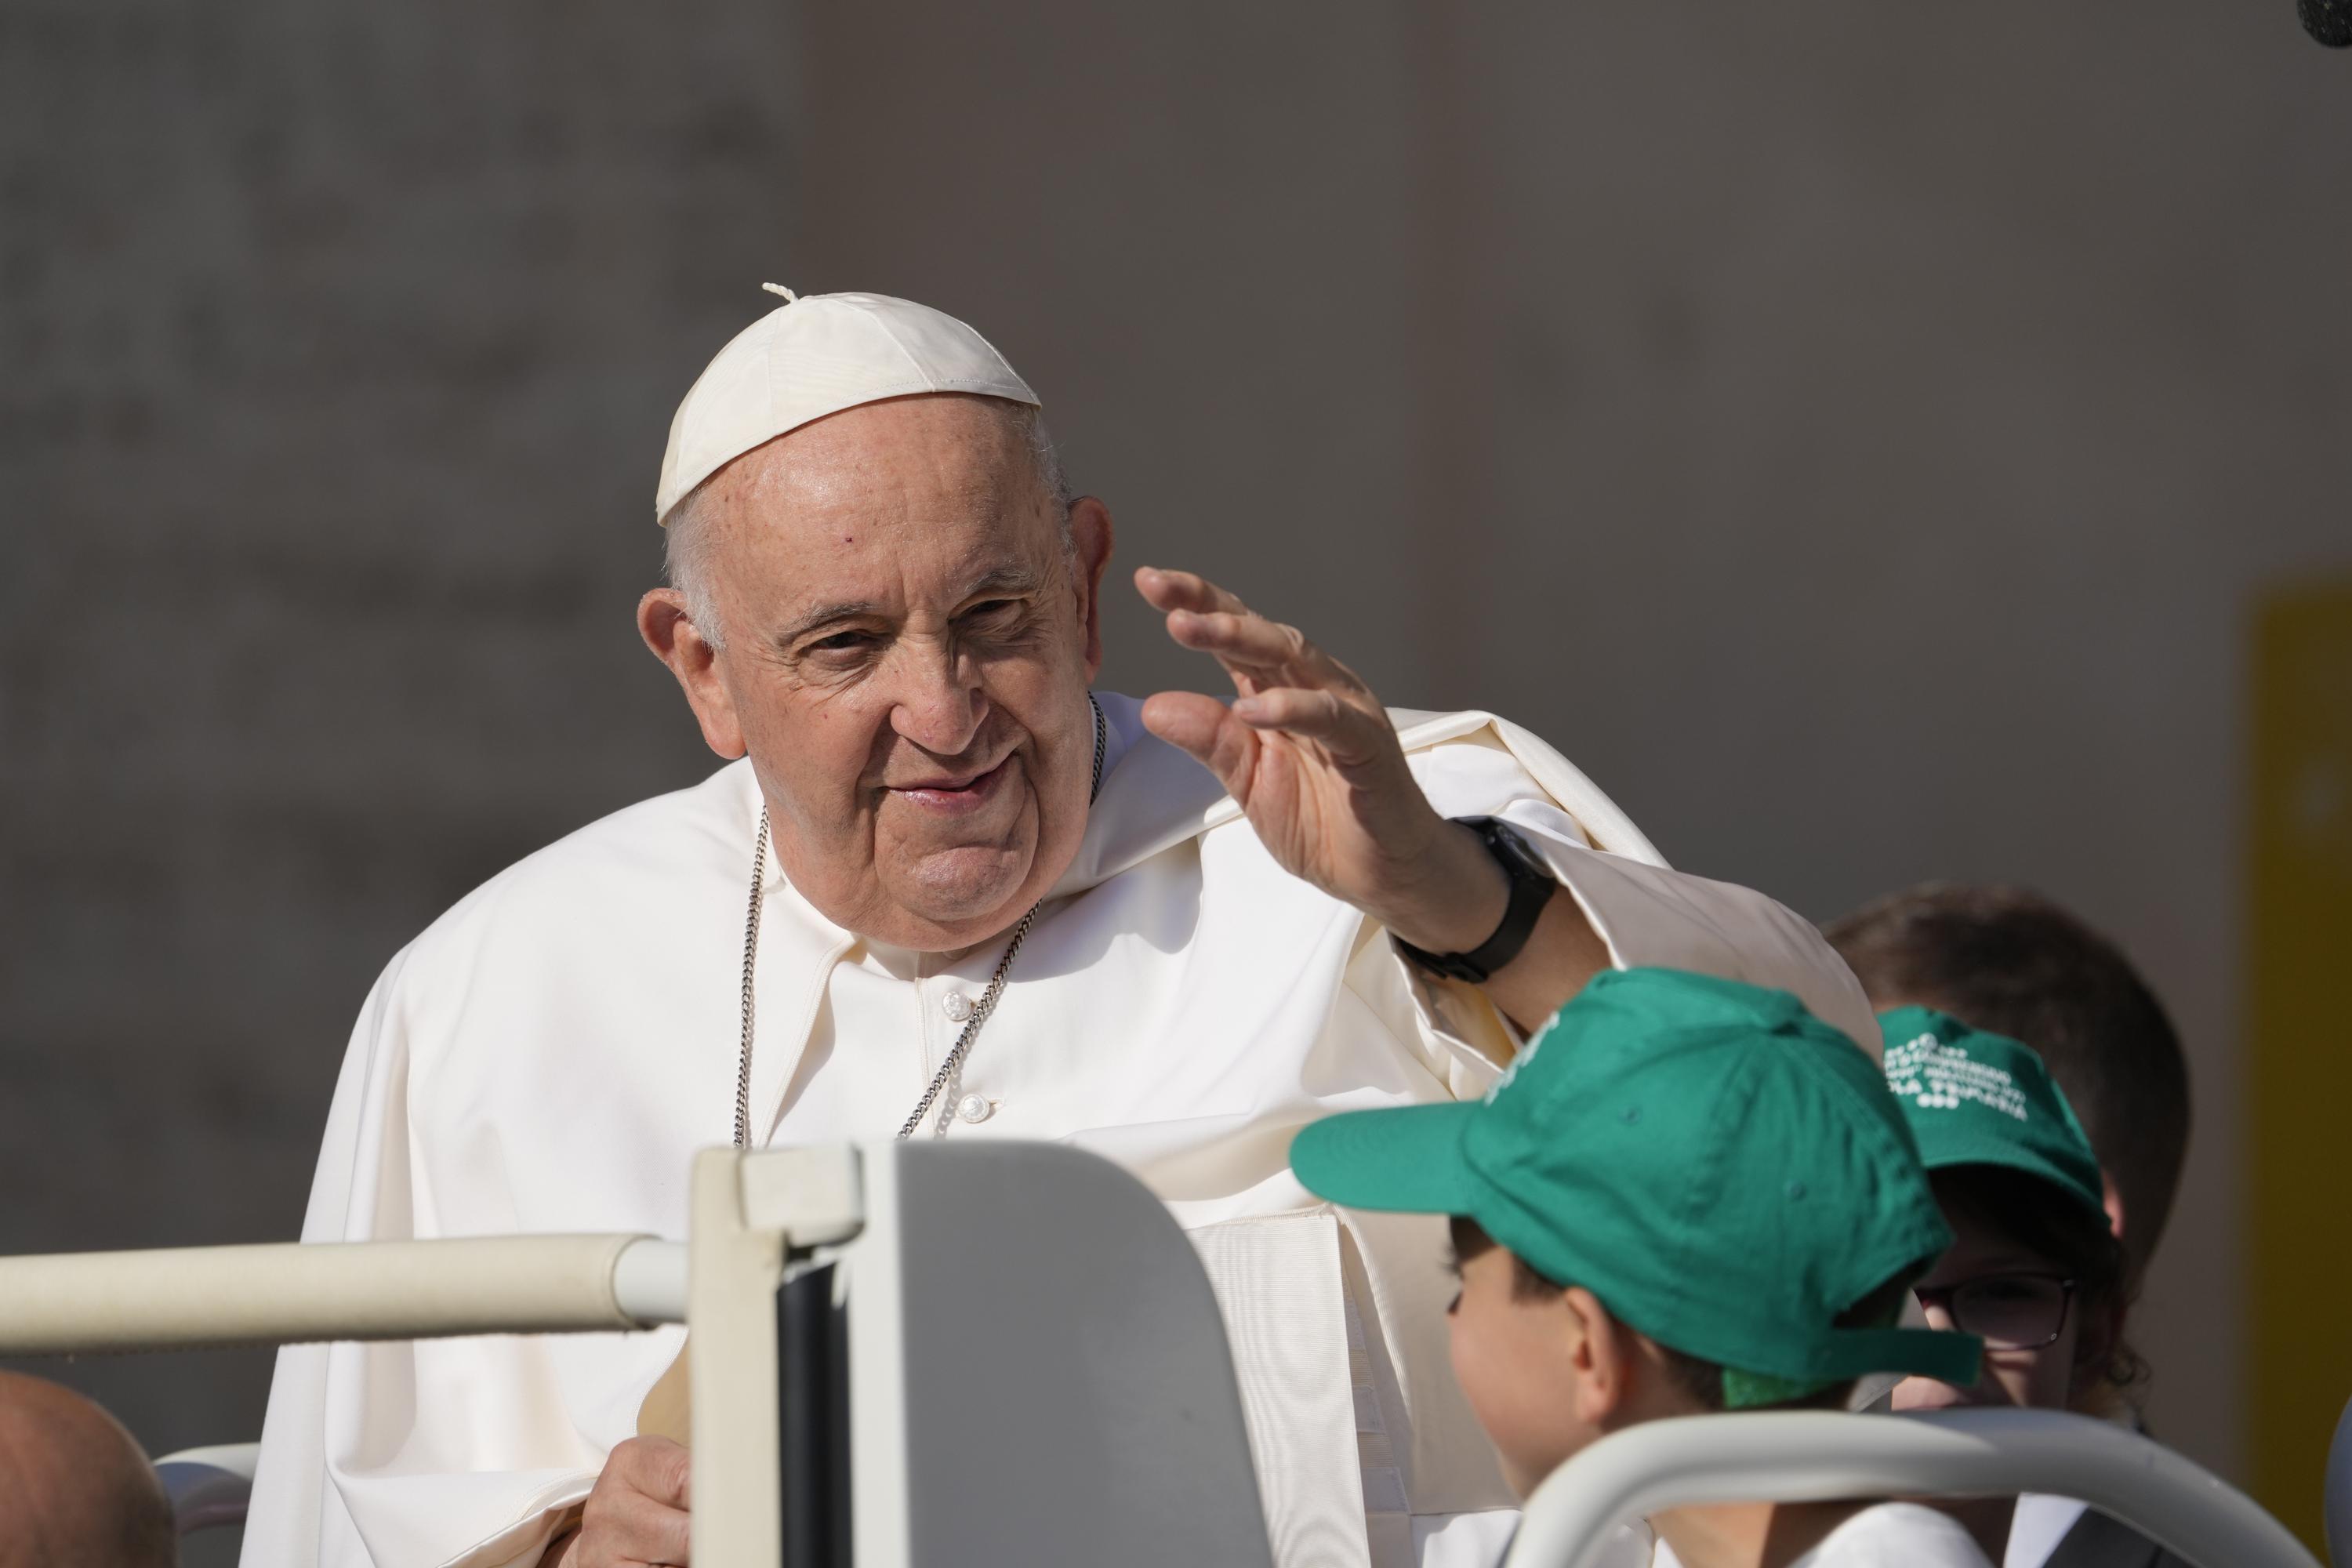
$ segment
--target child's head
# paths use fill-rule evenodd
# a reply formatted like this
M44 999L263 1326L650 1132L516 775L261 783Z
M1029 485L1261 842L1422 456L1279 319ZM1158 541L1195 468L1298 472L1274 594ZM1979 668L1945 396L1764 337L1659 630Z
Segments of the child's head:
M2065 1098L2032 1049L1924 1008L1906 1007L1882 1015L1886 1073L1956 1240L1915 1287L1933 1325L1958 1328L1984 1340L1984 1359L1974 1378L1941 1382L1915 1376L1895 1391L1898 1409L1981 1404L2102 1411L2132 1363L2119 1339L2125 1307L2125 1258L2104 1205L2100 1167Z
M1487 1236L1476 1221L1456 1215L1450 1225L1460 1289L1449 1312L1454 1373L1501 1457L1507 1482L1521 1495L1595 1438L1641 1421L1733 1409L1732 1394L1741 1393L1738 1408L1843 1408L1856 1379L1849 1376L1817 1385L1759 1386L1713 1361L1670 1348L1617 1319L1591 1289L1549 1279ZM1882 1329L1896 1321L1907 1286L1899 1275L1835 1318L1838 1328Z
M2189 1077L2180 1040L2158 999L2119 947L2051 900L2023 887L1927 883L1889 895L1830 924L1824 931L1878 1009L1923 1005L2034 1047L2078 1114L2108 1179L2104 1194L2133 1278L2142 1274L2160 1238L2179 1184L2191 1125Z
M1963 1336L1893 1328L1904 1287L1950 1243L1907 1131L1873 1060L1787 994L1681 972L1651 969L1603 973L1564 1008L1483 1101L1346 1114L1307 1128L1292 1147L1293 1169L1312 1191L1347 1206L1453 1215L1464 1289L1451 1318L1456 1373L1520 1491L1600 1435L1642 1420L1706 1410L1839 1402L1855 1377L1879 1371L1968 1376L1979 1347Z

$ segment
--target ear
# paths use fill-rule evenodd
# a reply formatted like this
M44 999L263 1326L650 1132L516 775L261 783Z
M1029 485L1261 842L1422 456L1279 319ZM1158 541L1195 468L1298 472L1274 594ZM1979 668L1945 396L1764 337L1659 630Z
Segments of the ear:
M1089 495L1074 502L1070 515L1071 535L1074 555L1074 588L1078 596L1078 607L1085 631L1087 677L1090 684L1099 671L1104 658L1099 620L1101 581L1112 553L1114 532L1112 517L1104 502Z
M690 617L682 594L666 587L647 591L637 606L637 627L648 648L668 668L680 685L709 748L730 761L743 756L747 749L731 695L719 672L719 654Z
M1582 1424L1605 1430L1625 1404L1630 1358L1633 1351L1630 1334L1592 1294L1582 1287L1570 1287L1561 1293L1560 1307L1565 1318L1562 1330L1570 1338L1570 1365L1574 1378L1573 1414Z
M2120 1240L2126 1237L2126 1214L2123 1197L2111 1173L2102 1167L2103 1205L2109 1219L2112 1233Z

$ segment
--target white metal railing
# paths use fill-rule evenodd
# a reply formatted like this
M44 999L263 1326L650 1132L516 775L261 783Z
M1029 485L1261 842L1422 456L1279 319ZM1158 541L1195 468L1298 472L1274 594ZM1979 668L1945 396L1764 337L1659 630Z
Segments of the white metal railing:
M2046 1493L2077 1499L2143 1532L2199 1568L2319 1568L2315 1560L2280 1523L2244 1495L2180 1455L2112 1424L2055 1412L2010 1409L1885 1415L1805 1412L1751 1412L1652 1422L1608 1436L1559 1468L1531 1496L1506 1568L1592 1568L1616 1529L1664 1509L1706 1502Z
M571 1235L351 1243L281 1244L0 1258L0 1354L38 1354L342 1340L396 1340L479 1333L613 1331L684 1321L688 1246L634 1235Z

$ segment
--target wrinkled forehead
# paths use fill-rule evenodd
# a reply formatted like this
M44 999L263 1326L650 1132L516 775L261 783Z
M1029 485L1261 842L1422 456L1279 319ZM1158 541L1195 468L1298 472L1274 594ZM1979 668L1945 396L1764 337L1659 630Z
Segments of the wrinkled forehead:
M709 500L764 529L815 520L882 521L905 514L936 513L945 521L974 510L1034 510L1037 474L1026 435L1025 411L998 399L950 394L912 396L858 405L802 426L733 460L710 480Z
M861 405L793 431L737 459L713 478L696 510L719 526L721 570L775 610L822 601L962 594L969 584L1049 574L1059 552L1059 530L1039 478L1019 409L996 399L935 394Z

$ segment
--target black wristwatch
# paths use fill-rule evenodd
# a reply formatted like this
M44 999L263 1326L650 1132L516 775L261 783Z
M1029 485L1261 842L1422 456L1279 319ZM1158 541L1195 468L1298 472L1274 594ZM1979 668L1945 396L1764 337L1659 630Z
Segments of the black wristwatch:
M1476 816L1451 819L1476 832L1509 878L1508 901L1499 926L1482 944L1465 952L1436 954L1391 936L1398 949L1419 967L1444 976L1478 984L1518 956L1534 929L1541 911L1559 887L1553 873L1517 830L1496 817Z

